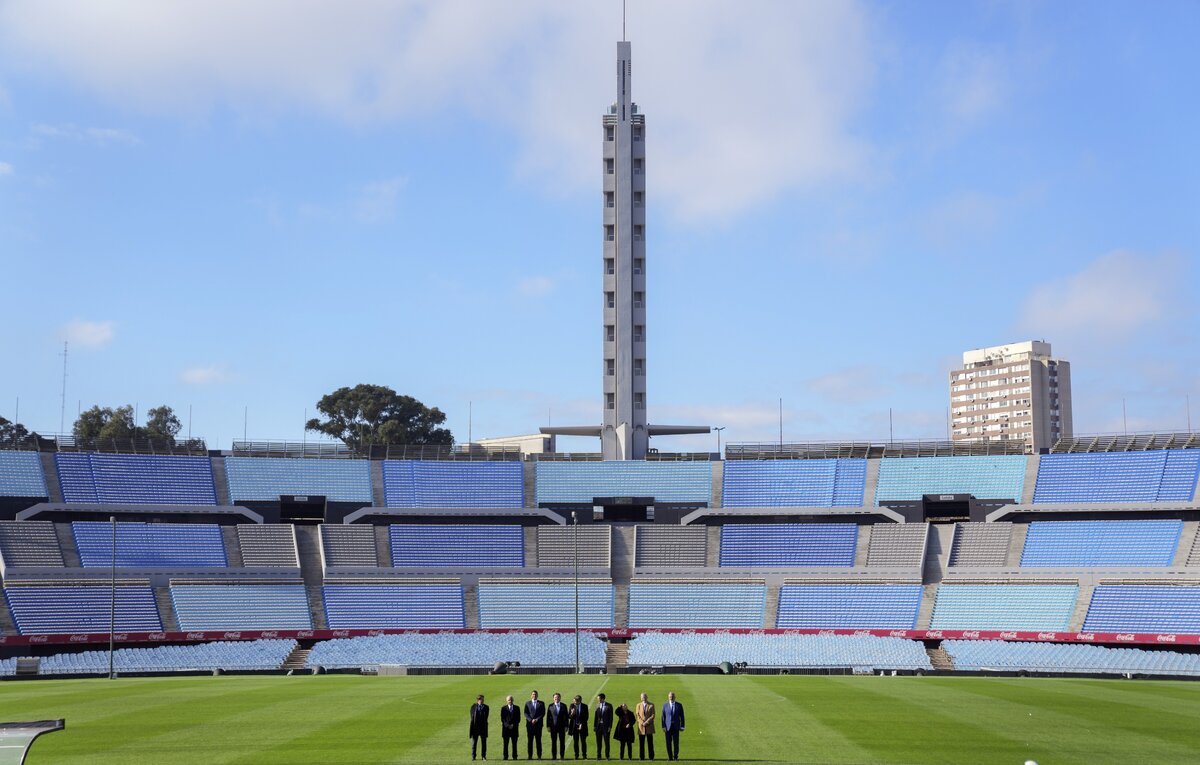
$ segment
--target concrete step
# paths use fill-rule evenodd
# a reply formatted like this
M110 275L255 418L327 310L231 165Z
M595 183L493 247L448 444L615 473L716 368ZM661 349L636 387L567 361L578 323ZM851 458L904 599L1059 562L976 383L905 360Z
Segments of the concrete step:
M617 628L628 628L629 580L622 582L614 582L614 622L613 626Z
M854 567L864 567L867 563L871 537L873 529L872 525L860 524L858 528Z
M954 671L954 667L952 658L939 643L939 646L926 649L932 665L935 670L946 671Z
M606 648L606 658L605 662L606 670L610 674L622 668L628 666L629 645L627 641L608 641Z
M391 550L390 534L388 525L379 525L374 527L376 546L376 558L380 566L391 566L393 561Z
M369 463L369 468L371 480L373 502L375 507L386 507L386 501L384 487L382 466L383 460L371 460Z
M313 649L297 647L287 656L280 668L285 670L300 671L306 669L306 662Z
M11 611L8 605L7 600L0 589L0 634L7 635L16 635L18 631L11 615Z
M1095 588L1095 584L1081 583L1072 616L1068 623L1068 631L1075 632L1082 631L1083 626L1086 616Z
M937 589L938 585L933 583L924 585L922 599L917 620L916 629L927 630L931 622L936 596Z
M478 590L477 580L471 583L464 582L463 587L464 609L464 626L468 629L480 629L480 624Z
M538 526L528 526L524 528L524 554L525 566L530 567L536 567L538 564Z
M934 584L941 581L949 562L954 535L955 524L941 523L930 525L928 536L922 575L922 581L926 584Z
M70 523L54 523L55 529L65 566L71 568L81 568L82 565Z
M158 609L163 625L164 630L169 631L179 631L180 627L175 613L171 596L169 586L155 586L153 589Z
M328 628L325 612L322 589L324 578L319 527L315 525L298 524L294 526L302 578L305 585L312 623L314 629L324 629Z
M1187 567L1189 558L1194 546L1197 536L1197 531L1200 530L1200 523L1193 521L1185 521L1183 527L1176 553L1172 565L1173 568Z
M720 526L713 526L708 527L708 534L706 556L706 567L713 568L719 567L720 563L720 550L721 530Z
M764 628L775 628L777 623L778 615L779 600L781 588L781 583L778 581L769 581L767 590L764 614Z
M233 525L221 526L221 529L229 567L240 567L244 566L244 561L237 532L237 527Z
M612 580L627 582L631 579L635 566L636 550L635 533L636 527L632 525L617 525L612 527L612 533L610 545L610 568Z
M536 463L531 461L523 463L523 491L524 507L536 507Z
M1020 565L1021 558L1029 526L1025 523L1014 523L1012 529L1012 536L1010 542L1009 553L1006 566L1010 568L1018 568Z
M225 465L224 457L217 456L210 458L212 471L218 504L224 506L230 506L234 503L230 500L228 481Z
M57 469L53 453L43 451L40 455L48 493L48 500L52 503L63 503L63 496L57 473Z

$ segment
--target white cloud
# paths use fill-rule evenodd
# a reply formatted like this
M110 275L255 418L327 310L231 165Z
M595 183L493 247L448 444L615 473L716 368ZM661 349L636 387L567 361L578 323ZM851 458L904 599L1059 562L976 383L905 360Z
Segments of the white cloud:
M229 379L229 375L223 367L211 365L209 366L199 366L185 369L180 375L181 382L192 385L207 385L223 383Z
M115 325L113 321L100 321L74 320L65 325L63 333L65 340L74 346L92 349L101 349L108 345L115 337Z
M396 177L366 184L361 190L354 204L354 217L361 222L376 223L389 220L395 218L398 195L406 183L406 179L402 177Z
M886 382L893 377L880 368L867 365L860 365L830 372L807 380L804 385L807 390L824 398L841 403L858 403L875 400L884 397L891 391L891 386Z
M56 125L42 123L38 123L31 126L31 131L36 138L64 139L79 141L87 141L99 146L105 146L116 144L131 146L142 143L140 138L128 130L113 128L87 127L80 127L69 123Z
M613 98L615 44L620 8L607 0L527 0L517 3L429 0L335 4L313 0L175 0L116 0L87 4L48 0L10 0L0 6L0 45L38 66L51 67L112 101L153 112L192 114L225 107L256 118L294 109L314 110L353 123L424 117L446 109L469 114L513 132L521 143L518 171L552 188L585 189L598 182L599 116ZM853 133L853 125L871 86L874 73L870 18L859 0L832 0L823 3L745 2L733 12L727 2L696 0L684 6L669 0L645 0L630 9L630 38L634 43L634 96L647 116L647 138L652 149L647 178L654 201L690 218L729 217L787 191L859 176L869 164L869 147Z
M6 176L14 174L14 169L12 165L6 162L0 162L0 176Z
M520 280L517 286L518 294L523 297L527 297L531 298L544 296L553 291L556 285L554 280L550 276L541 275L524 278Z
M1187 280L1187 262L1179 254L1146 255L1125 251L1117 251L1098 258L1076 273L1035 287L1022 307L1019 327L1035 336L1049 339L1076 338L1108 343L1115 339L1126 339L1146 327L1166 319L1172 307L1182 301L1181 287Z

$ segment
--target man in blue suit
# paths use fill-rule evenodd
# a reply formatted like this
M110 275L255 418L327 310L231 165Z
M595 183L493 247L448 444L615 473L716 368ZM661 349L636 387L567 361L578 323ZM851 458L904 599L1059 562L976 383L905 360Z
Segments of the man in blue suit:
M668 760L679 760L679 747L680 733L684 731L685 722L683 705L677 702L674 692L669 692L667 703L663 705L661 722L666 741Z

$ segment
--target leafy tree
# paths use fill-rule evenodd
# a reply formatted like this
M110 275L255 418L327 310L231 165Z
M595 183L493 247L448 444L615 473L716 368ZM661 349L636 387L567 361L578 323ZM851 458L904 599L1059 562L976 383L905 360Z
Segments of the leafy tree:
M30 433L22 424L13 422L3 417L0 417L0 445L13 447L34 442L39 438L36 433Z
M438 409L428 407L413 397L398 394L387 386L360 384L352 388L343 387L321 398L316 408L329 419L312 418L306 424L306 430L322 433L339 439L352 448L375 444L436 445L453 445L453 434L447 429L438 427L446 421L446 415Z
M127 405L115 408L101 407L97 405L81 413L73 427L74 436L78 441L152 439L173 442L180 429L180 423L170 407L165 405L148 410L146 423L144 427L136 425L134 417L134 407Z
M171 407L164 405L148 410L146 425L144 429L145 435L151 438L174 441L181 428L181 424Z

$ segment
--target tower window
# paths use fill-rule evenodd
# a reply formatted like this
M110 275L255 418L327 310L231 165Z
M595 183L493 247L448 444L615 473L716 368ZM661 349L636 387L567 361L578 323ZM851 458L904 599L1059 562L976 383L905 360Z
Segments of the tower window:
M611 208L615 207L615 197L614 192L605 192L605 205L607 208Z
M606 409L612 410L615 409L615 393L605 393L606 405Z
M641 225L634 225L633 237L635 241L642 241L644 237L644 227Z
M645 360L640 358L634 359L634 374L640 376L645 374Z
M605 337L606 341L611 342L615 341L615 325L605 325Z
M615 376L615 360L610 358L606 360L606 376Z
M634 174L642 174L643 170L643 160L640 158L634 158Z
M641 141L643 128L640 126L634 126L633 131L633 141Z
M634 330L634 342L643 342L645 338L645 330L644 325L635 325Z
M609 308L615 308L615 293L611 292L606 292L606 306Z
M634 207L640 207L644 206L643 192L639 191L635 191L633 196L634 198Z
M605 274L611 275L615 274L615 260L611 258L605 258Z
M634 409L645 409L644 393L639 392L634 394Z
M605 241L614 241L615 237L615 227L612 225L605 225Z
M606 174L613 174L615 167L613 158L607 158L604 160L605 164L605 170Z
M639 275L643 274L644 270L644 258L635 258L633 262L633 271L635 275Z
M605 126L605 141L614 141L614 126Z
M640 308L644 307L644 292L634 292L634 308Z

